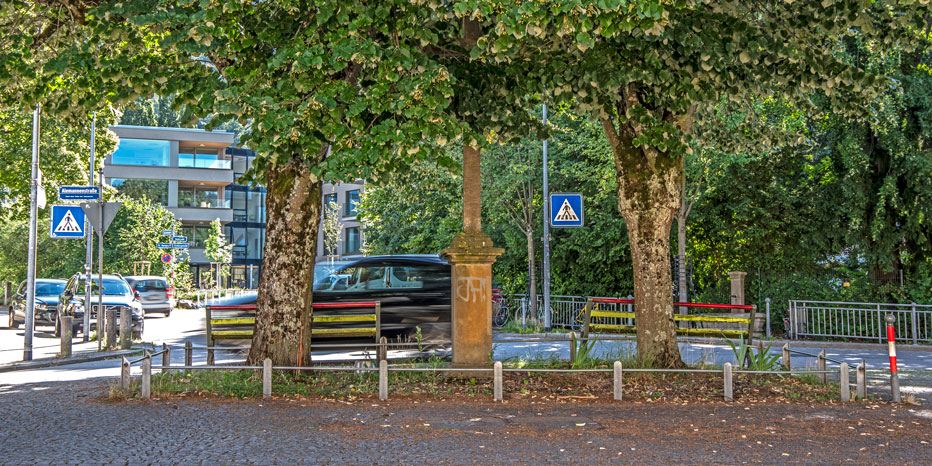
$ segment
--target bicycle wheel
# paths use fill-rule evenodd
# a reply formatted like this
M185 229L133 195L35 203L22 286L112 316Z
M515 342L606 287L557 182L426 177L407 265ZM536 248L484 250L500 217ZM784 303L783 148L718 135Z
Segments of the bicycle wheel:
M493 317L492 322L494 327L499 327L503 326L507 323L509 315L509 309L506 303L493 303Z

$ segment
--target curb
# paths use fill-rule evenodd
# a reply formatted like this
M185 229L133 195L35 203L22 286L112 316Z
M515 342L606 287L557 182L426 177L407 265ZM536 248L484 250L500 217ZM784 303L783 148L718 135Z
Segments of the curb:
M102 353L87 353L62 359L58 358L46 358L25 362L17 362L4 364L0 364L0 373L21 370L27 370L67 365L98 361L117 358L125 356L140 354L145 348L136 348L133 349Z

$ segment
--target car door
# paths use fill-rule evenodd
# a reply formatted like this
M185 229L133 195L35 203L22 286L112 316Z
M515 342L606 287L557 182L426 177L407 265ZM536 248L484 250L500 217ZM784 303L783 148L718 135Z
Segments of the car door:
M26 290L26 281L23 281L17 289L16 293L14 295L10 310L9 312L13 313L16 321L25 321L25 312Z

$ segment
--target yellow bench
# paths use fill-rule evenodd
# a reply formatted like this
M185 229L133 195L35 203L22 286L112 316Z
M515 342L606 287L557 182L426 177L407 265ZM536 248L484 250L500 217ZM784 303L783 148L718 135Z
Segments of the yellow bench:
M312 338L319 338L372 337L377 343L381 336L381 309L380 302L350 302L348 303L316 303L312 305L315 311L312 317ZM207 347L213 347L216 340L227 339L252 339L255 325L255 304L248 305L224 305L206 306L206 319ZM365 313L341 314L317 314L317 309L362 309L371 307L373 312ZM231 312L239 311L240 315L220 317L214 314L216 311ZM370 325L347 327L343 326L336 327L328 324L344 324L362 324L371 323ZM317 324L324 324L320 329Z
M745 324L747 329L738 330L734 329L694 328L677 327L677 334L690 335L723 336L746 338L748 345L752 343L756 306L752 305L731 305L696 303L672 303L676 307L708 308L723 309L737 309L750 311L749 317L739 317L688 315L673 314L674 322L711 322ZM590 331L599 332L630 333L636 332L636 325L607 324L593 321L593 319L615 318L620 319L635 319L635 312L606 311L594 309L594 305L600 303L633 304L634 299L608 298L589 298L585 306L582 335L583 339L588 338Z

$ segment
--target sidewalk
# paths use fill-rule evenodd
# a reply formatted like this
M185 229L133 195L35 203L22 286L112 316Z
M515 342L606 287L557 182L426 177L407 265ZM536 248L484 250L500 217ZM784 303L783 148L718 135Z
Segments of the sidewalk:
M16 333L21 338L7 339L0 350L0 372L25 369L32 369L103 360L141 352L143 347L135 347L129 350L97 351L98 346L96 341L83 342L81 336L72 340L72 356L68 358L59 358L60 340L47 333L38 332L34 335L33 344L33 359L29 361L23 361L23 330L19 329ZM14 346L18 343L18 347Z

